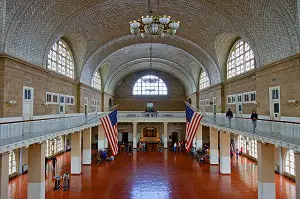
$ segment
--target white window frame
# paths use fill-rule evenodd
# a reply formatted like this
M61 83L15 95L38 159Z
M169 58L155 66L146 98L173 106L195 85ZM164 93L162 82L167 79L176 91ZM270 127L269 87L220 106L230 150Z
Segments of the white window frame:
M236 95L228 95L227 98L227 104L236 104ZM230 103L229 101L230 98Z
M209 99L205 99L204 102L205 107L206 106L210 106Z
M9 175L13 174L13 173L17 172L17 166L16 157L16 153L13 151L12 150L9 154Z
M248 92L242 93L242 96L243 104L252 103L256 103L256 91L252 91ZM255 101L251 100L251 94L255 94L255 100L253 100ZM246 101L245 100L245 96L248 96L248 98L250 100Z
M49 104L59 104L59 94L51 92L46 92L46 102L44 103ZM51 100L49 103L47 100L47 96L50 95L51 95ZM54 102L53 99L54 96L57 96L57 102Z
M67 105L75 105L75 97L73 96L66 95L66 100L65 98L66 104ZM72 104L71 99L73 99L73 103ZM67 104L67 102L69 98L69 102Z
M199 106L203 106L204 105L204 101L202 100L199 101Z
M286 153L284 167L285 172L291 175L295 176L295 156L293 150L288 150ZM291 155L293 158L293 160L291 160ZM290 164L293 163L293 165Z

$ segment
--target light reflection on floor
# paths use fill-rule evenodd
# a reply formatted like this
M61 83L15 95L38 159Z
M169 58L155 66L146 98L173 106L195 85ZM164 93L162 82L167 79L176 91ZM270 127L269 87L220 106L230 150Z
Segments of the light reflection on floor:
M53 177L52 167L49 163L46 178L46 198L70 198L74 199L81 198L116 198L125 199L129 198L138 199L163 199L167 198L174 199L181 198L196 199L203 198L207 199L212 198L239 199L243 198L252 199L257 198L257 168L256 163L244 157L232 158L232 175L223 175L219 174L219 165L198 164L193 157L189 156L185 153L174 153L169 151L159 152L154 149L152 151L144 152L138 152L134 151L132 156L125 152L119 154L114 162L103 164L94 164L90 166L82 166L82 175L71 175L71 187L69 191L65 192L61 189L57 191L53 191ZM288 199L296 198L295 183L279 175L276 175L276 190L277 198ZM9 198L23 199L27 198L27 174L18 177L10 181L9 188ZM58 171L62 173L70 170L70 152L58 156Z

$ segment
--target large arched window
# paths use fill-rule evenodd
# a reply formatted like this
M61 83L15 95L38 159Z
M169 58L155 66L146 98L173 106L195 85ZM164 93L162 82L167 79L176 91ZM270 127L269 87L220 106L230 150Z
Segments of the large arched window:
M295 175L295 158L293 150L288 150L286 155L285 164L285 171L290 174L293 175Z
M14 151L13 151L9 153L9 174L15 173L16 171L17 166L16 163L16 156Z
M242 40L238 40L234 45L229 56L227 64L227 77L228 79L254 69L255 67L254 55L252 50L248 44Z
M137 80L133 88L133 95L167 95L167 88L163 80L159 78L156 76L151 75L147 75Z
M210 86L210 83L209 78L207 74L203 69L200 75L200 90L201 90Z
M74 63L73 58L71 52L69 48L65 42L61 40L58 40L52 47L48 55L47 66L47 68L61 74L74 79Z
M101 82L100 73L97 71L96 71L93 76L92 78L92 82L91 83L92 87L97 88L95 89L101 90Z

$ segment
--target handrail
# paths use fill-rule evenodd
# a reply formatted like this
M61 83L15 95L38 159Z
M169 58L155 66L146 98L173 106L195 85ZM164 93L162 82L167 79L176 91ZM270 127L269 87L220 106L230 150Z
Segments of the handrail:
M277 120L263 119L256 119L258 120L265 121L274 122L283 123L296 124L300 124L300 122L285 121L281 120ZM238 117L234 117L234 118L247 119L251 120L251 118Z
M48 118L37 119L31 120L22 120L7 122L0 122L0 125L5 124L21 123L30 122L41 121L48 120L59 119L70 118L75 117L90 116L88 115L79 115L75 116L66 116L62 117ZM89 114L92 115L94 114Z

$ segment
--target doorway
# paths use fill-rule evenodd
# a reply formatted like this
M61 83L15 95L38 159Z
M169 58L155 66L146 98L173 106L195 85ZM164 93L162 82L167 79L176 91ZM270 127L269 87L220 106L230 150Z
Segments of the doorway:
M172 132L172 145L176 142L178 142L178 132Z
M128 144L128 132L122 132L122 143Z
M65 95L61 94L60 95L60 99L59 110L59 114L63 116L65 115Z
M273 120L280 120L280 91L280 87L272 87L270 88L269 89L269 93L270 115L270 119Z
M34 88L24 86L23 89L23 120L29 120L33 119L33 110L34 94Z
M236 97L237 101L236 99L236 117L242 117L243 111L242 96L242 94L237 94Z

